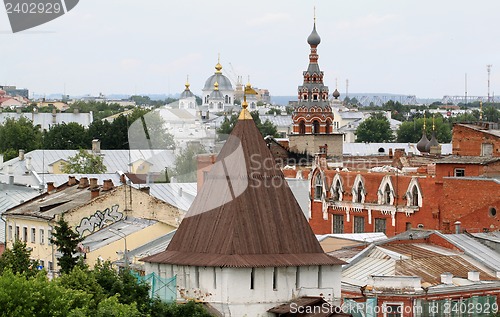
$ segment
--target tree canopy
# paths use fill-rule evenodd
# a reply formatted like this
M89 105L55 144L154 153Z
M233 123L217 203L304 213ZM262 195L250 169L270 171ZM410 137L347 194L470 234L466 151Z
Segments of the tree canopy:
M397 142L407 143L406 142L414 143L418 142L422 135L423 126L424 122L424 118L419 118L412 121L403 122L398 129L397 134ZM441 116L436 116L435 120L435 131L437 140L441 143L447 143L451 142L451 129L450 124L446 123ZM429 139L432 134L432 118L426 118L426 133Z
M368 118L361 123L356 130L356 142L373 142L378 143L391 142L394 138L390 125L390 123L386 116L382 113L375 113L370 117Z
M260 116L258 111L252 111L250 113L256 125L263 137L270 135L276 137L278 136L277 127L270 121L267 118L265 122L261 122ZM239 115L234 113L230 118L225 117L223 122L219 128L217 129L217 133L219 133L221 139L225 140L231 132L235 125L238 119Z
M106 167L103 162L103 158L102 156L91 153L84 149L80 149L74 156L69 157L67 162L62 169L64 173L71 174L75 173L78 174L101 174L107 171Z
M61 271L65 273L69 273L76 265L79 259L75 256L77 252L76 250L78 245L84 239L71 229L66 221L61 217L56 223L54 230L52 234L51 242L56 246L58 251L62 254L60 258L58 258L58 263L61 268Z
M24 117L22 117L17 120L13 118L8 118L0 127L0 153L4 154L4 159L8 160L17 156L20 149L22 149L28 152L37 149L41 147L42 134L39 126L34 126L32 122Z

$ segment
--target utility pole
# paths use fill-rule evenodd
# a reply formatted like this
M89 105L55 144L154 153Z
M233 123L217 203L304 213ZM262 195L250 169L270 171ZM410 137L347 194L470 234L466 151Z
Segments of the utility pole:
M489 64L487 66L486 64L488 76L488 92L487 101L490 102L491 102L490 91L490 79L491 69L493 65Z

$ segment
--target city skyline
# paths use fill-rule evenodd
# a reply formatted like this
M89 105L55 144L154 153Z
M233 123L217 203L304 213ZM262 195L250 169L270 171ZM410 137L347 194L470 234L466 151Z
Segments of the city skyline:
M487 65L491 65L491 95L500 90L499 43L493 41L500 33L494 22L500 8L500 3L488 0L472 7L468 1L412 1L382 0L375 3L364 0L355 4L336 1L255 1L251 3L222 0L214 2L185 1L181 3L110 1L86 0L60 18L28 31L11 34L5 9L0 10L0 85L16 85L36 94L66 93L71 95L124 94L176 94L183 90L187 74L194 94L200 94L205 81L213 73L219 52L224 74L234 80L238 76L258 87L268 89L273 96L294 95L308 62L309 47L306 40L313 27L313 7L316 6L317 30L322 40L318 47L319 63L331 92L337 87L343 97L346 91L346 79L349 79L349 93L378 93L415 95L419 98L439 98L445 95L464 95L467 73L467 95L472 96L487 96Z

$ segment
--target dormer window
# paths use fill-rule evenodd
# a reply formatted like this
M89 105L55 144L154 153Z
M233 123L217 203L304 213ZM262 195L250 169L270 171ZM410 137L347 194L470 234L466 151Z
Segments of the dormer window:
M366 192L364 186L363 180L361 176L362 175L357 175L355 181L354 180L354 185L352 189L353 202L358 203L364 203L365 201Z
M323 183L320 175L319 174L315 177L314 196L314 200L321 200L323 192Z
M381 204L389 205L393 205L395 201L395 195L390 176L388 175L383 178L378 190L378 203Z
M414 177L410 182L406 194L407 206L416 207L422 207L422 193L418 182L418 178Z
M391 189L389 185L390 184L386 184L384 191L384 203L387 204L391 204Z

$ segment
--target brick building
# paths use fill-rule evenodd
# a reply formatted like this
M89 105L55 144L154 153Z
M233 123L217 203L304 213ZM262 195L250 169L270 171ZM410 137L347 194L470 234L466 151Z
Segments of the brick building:
M453 154L461 156L487 156L500 157L500 132L498 123L482 122L478 124L455 124L453 130L452 142L453 146Z

